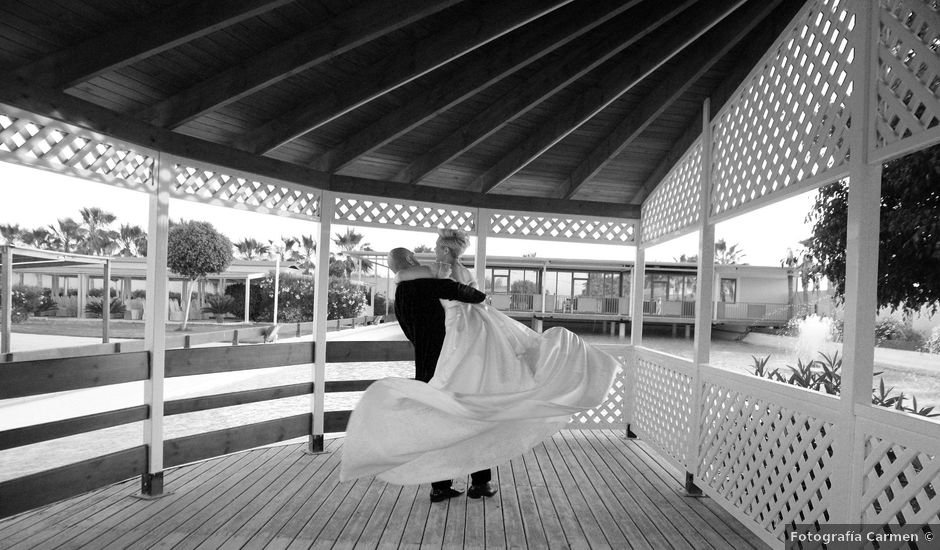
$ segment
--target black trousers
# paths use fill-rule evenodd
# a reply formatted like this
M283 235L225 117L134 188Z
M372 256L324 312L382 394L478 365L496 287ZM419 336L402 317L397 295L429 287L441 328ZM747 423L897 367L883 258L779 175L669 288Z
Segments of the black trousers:
M491 480L491 469L487 469L471 473L471 483L474 485L483 485ZM453 485L453 480L446 480L442 481L432 482L432 489L444 489L449 488Z

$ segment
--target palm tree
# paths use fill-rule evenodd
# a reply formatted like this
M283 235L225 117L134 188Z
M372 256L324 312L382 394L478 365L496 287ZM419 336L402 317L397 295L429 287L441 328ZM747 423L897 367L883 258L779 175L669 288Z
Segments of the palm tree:
M729 247L724 239L720 239L715 242L715 263L720 264L739 264L745 255L742 249L738 248L739 244L734 244Z
M273 240L269 240L269 252L280 258L283 261L289 261L294 260L297 252L295 249L298 243L298 238L281 236L281 242L276 244Z
M235 247L238 253L243 259L252 260L262 259L268 255L270 251L270 247L260 242L253 238L245 238L235 243Z
M302 235L299 240L300 248L296 251L294 260L298 267L302 268L302 274L311 275L316 264L315 262L317 251L317 243L312 235Z
M22 229L19 224L4 224L0 226L0 237L4 238L4 243L10 245L14 245L18 242L22 242L21 238L22 236Z
M146 249L147 234L140 226L127 224L121 224L118 234L118 244L120 248L120 255L130 257L135 257L144 256Z
M79 223L70 217L57 219L57 224L51 224L47 227L52 231L55 247L67 253L75 250L84 237L84 230Z
M21 232L21 239L26 246L32 247L38 249L44 249L53 250L56 248L53 234L45 228L40 227L32 230L25 230Z
M97 207L87 207L80 210L85 232L85 238L80 248L86 253L100 255L108 254L115 246L118 233L109 227L118 217Z
M336 233L333 242L344 251L338 253L338 257L343 259L336 259L343 263L343 268L347 279L358 266L362 273L369 273L372 269L372 262L367 259L353 259L348 253L358 249L364 251L370 251L372 247L367 243L363 244L364 235L357 232L348 227L345 234Z
M412 252L419 253L428 253L435 252L433 248L425 244L421 244L414 248Z

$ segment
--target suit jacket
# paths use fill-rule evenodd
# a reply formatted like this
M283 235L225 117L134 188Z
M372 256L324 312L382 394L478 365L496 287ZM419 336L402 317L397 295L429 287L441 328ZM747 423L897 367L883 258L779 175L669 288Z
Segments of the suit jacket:
M427 382L433 377L438 359L440 355L445 335L444 319L445 315L440 299L456 300L469 303L480 303L486 298L485 294L467 285L461 284L449 279L433 279L428 278L399 282L396 289L394 309L401 328L408 339L415 346L416 379Z

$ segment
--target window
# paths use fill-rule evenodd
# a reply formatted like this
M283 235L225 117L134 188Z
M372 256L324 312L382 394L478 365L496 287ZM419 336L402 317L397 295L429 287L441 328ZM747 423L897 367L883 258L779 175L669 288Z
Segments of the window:
M730 279L722 278L720 285L720 302L736 302L736 279Z

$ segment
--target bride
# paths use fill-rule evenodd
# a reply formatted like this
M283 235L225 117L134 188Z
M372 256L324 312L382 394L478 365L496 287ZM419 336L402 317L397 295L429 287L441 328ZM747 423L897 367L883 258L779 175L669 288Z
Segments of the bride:
M392 483L413 484L453 478L501 464L523 453L563 428L574 413L589 410L603 403L619 366L614 358L590 346L573 333L563 328L551 328L541 335L484 303L478 305L443 299L445 337L434 375L428 383L403 378L385 378L367 388L349 420L340 475L342 481L370 475ZM442 235L437 254L442 260L432 270L415 263L397 271L398 282L445 276L467 280L470 272L456 260L466 247L466 234Z

